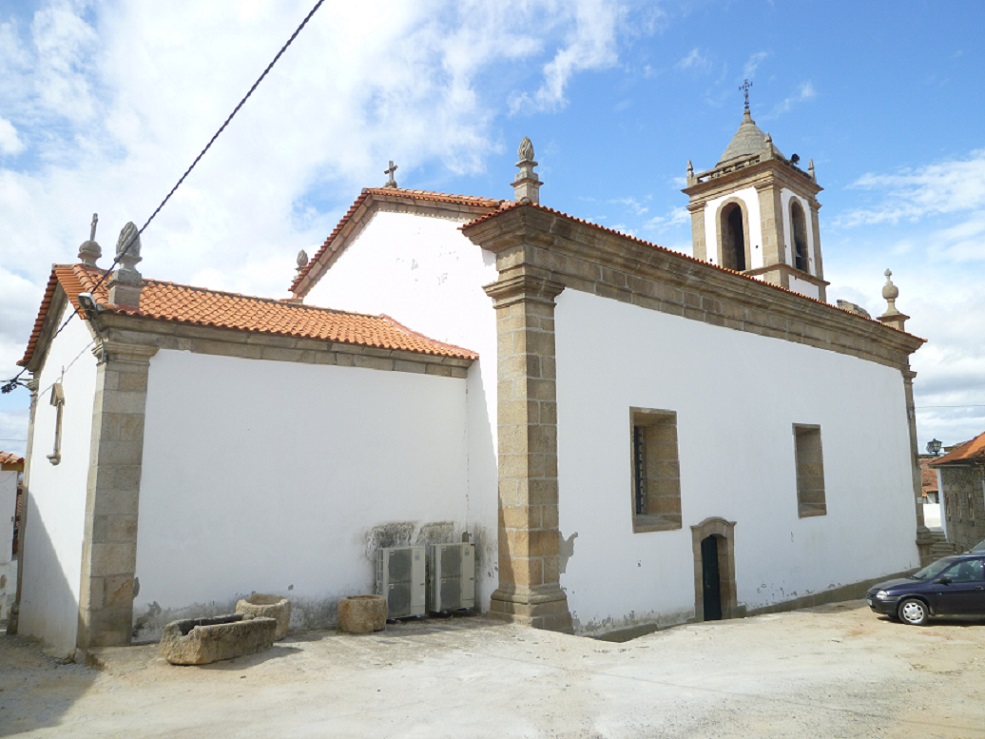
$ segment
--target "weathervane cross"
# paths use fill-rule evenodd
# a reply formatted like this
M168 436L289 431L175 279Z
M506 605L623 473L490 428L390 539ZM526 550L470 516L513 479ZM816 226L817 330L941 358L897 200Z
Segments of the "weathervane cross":
M745 79L744 84L738 87L738 89L744 92L745 104L745 110L749 112L749 90L754 84L747 79Z
M384 170L384 174L388 174L389 178L385 186L388 187L392 187L396 188L397 184L394 177L394 174L398 167L393 160L389 160L389 168L386 170Z

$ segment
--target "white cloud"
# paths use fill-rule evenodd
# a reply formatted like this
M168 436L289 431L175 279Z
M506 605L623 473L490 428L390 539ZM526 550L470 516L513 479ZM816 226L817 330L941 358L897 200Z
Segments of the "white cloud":
M799 84L794 92L785 98L773 108L767 115L763 116L763 120L767 120L774 119L788 112L797 105L804 102L812 100L818 95L810 80Z
M18 135L17 130L10 121L0 116L0 154L16 155L20 153L25 149L25 145Z
M568 27L564 44L543 67L544 80L540 87L532 94L524 92L514 95L509 105L513 114L556 110L566 103L565 91L571 78L578 72L596 69L602 69L613 66L618 58L616 49L619 26L625 11L619 4L605 0L576 0L570 3L561 3L556 6L557 12L569 7L573 13L566 19L563 12L560 16Z
M711 68L711 62L696 46L685 57L681 59L674 65L676 69L683 70L694 70L703 71Z
M903 169L891 174L866 173L849 187L877 193L878 201L875 206L853 210L837 221L840 226L852 227L862 224L897 223L901 221L913 222L926 216L985 209L985 149L979 149L962 158L956 158L913 169Z
M771 52L761 51L753 54L745 63L743 69L744 78L751 80L755 77L756 72L762 62L771 56Z

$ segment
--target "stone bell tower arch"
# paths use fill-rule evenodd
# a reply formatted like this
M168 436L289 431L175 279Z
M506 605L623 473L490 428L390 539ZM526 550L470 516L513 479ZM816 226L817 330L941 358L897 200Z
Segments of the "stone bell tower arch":
M822 301L826 301L826 283L823 273L818 214L820 205L816 197L822 188L817 184L812 160L806 171L800 168L798 156L785 157L773 144L770 134L762 131L752 118L749 106L747 81L740 89L745 90L745 104L742 122L719 161L712 169L696 173L690 161L687 170L687 186L683 191L690 199L688 209L691 214L693 251L695 258L749 275Z

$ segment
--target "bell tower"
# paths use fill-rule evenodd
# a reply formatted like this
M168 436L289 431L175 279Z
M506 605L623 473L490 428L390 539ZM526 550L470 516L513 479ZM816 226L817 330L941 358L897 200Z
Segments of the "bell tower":
M739 88L745 92L745 106L742 122L715 167L696 174L690 161L687 170L687 186L683 191L689 198L688 208L692 218L692 237L694 258L745 274L825 302L827 282L823 275L818 215L820 205L815 196L823 189L817 185L812 160L805 171L800 168L798 154L787 158L774 146L770 134L762 131L751 117L748 92L751 83L747 82Z

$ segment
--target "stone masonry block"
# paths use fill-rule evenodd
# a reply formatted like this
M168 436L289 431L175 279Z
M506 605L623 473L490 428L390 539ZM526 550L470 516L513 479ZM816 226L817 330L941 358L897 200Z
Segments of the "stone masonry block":
M134 572L136 556L136 542L130 543L97 543L92 543L92 563L91 572L92 576L130 575Z

